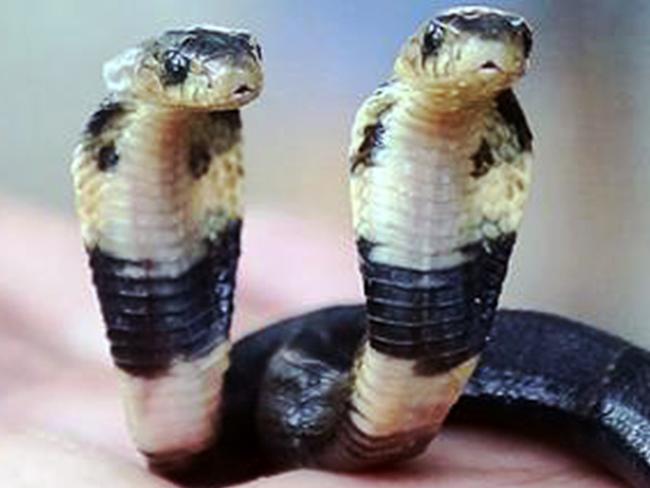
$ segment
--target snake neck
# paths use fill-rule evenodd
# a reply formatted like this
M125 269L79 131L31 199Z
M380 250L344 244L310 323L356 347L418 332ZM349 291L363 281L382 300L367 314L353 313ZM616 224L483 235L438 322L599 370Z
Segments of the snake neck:
M353 211L367 307L367 339L360 351L351 375L349 409L336 448L328 450L321 460L326 464L352 467L364 464L355 453L362 450L376 461L409 457L423 449L434 436L476 365L491 325L515 236L509 229L492 236L484 232L485 206L502 197L498 192L485 204L486 181L478 181L502 162L493 157L497 150L490 126L502 124L494 99L446 110L424 91L414 91L398 85L388 88L399 94L394 103L380 114L376 126L380 127L364 165L352 172ZM498 189L494 182L487 182L487 188Z
M414 365L415 369L433 374L457 366L473 357L483 345L499 296L521 211L522 201L512 202L512 173L527 173L524 162L498 159L509 141L502 135L510 129L499 114L495 99L468 105L464 109L444 110L427 93L399 86L391 88L400 94L398 101L381 116L381 136L371 153L369 165L352 174L352 200L365 293L367 298L370 348L394 358L426 362L428 366ZM497 226L497 233L487 232Z
M252 34L245 31L203 25L166 31L118 54L104 65L103 76L110 94L91 116L75 152L72 171L75 184L77 208L114 363L118 369L132 437L153 468L171 475L191 468L214 443L218 434L222 384L229 360L229 338L242 223L241 187L244 173L241 162L241 123L239 110L257 97L263 88L262 50Z
M369 251L374 262L418 270L425 270L457 264L463 261L460 251L472 238L467 221L468 217L467 188L472 169L471 156L478 146L491 105L489 101L453 111L444 110L432 99L420 92L412 92L405 88L400 88L405 94L381 119L382 128L381 141L373 151L372 167L358 176L352 176L353 211L358 239L361 247Z
M171 275L182 272L194 262L202 251L197 226L191 214L190 195L194 185L189 169L187 137L188 115L181 111L167 110L144 104L130 115L130 121L116 141L114 147L119 159L118 165L108 178L104 190L101 212L101 235L98 244L101 249L111 254L136 261L147 260L157 263L177 264L176 273L167 267L164 274Z
M101 193L94 218L97 246L111 255L130 260L157 263L161 275L173 276L184 272L207 253L207 240L214 240L227 222L238 219L241 212L239 199L241 172L238 127L238 113L195 113L185 110L174 110L143 104L126 116L121 131L99 150L100 157L111 151L114 163L99 175L101 182ZM226 133L231 140L220 142L231 146L213 151L215 133ZM210 194L215 188L221 191Z
M396 128L400 125L411 130L415 130L419 127L424 133L429 135L427 143L428 147L448 148L463 141L465 147L469 135L485 125L485 115L493 108L493 100L488 98L480 100L473 100L464 104L457 103L453 104L446 103L436 91L430 92L422 88L414 88L403 82L394 82L394 89L401 92L399 100L394 106L394 111Z
M114 361L119 371L130 429L136 443L157 470L175 469L209 446L215 437L221 400L220 389L228 365L229 339L241 227L240 188L242 179L239 112L205 112L167 109L145 103L131 104L123 102L109 110L105 106L92 117L73 166L79 214Z

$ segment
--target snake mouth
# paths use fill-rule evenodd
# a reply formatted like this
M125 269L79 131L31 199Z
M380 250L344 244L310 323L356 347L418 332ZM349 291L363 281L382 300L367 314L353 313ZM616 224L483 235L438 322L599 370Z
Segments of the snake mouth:
M480 66L479 71L483 73L492 73L496 74L499 73L503 73L504 71L498 64L491 60L484 63Z
M249 85L250 84L243 83L235 88L232 92L231 96L232 100L236 105L240 106L244 105L248 103L257 97L259 93L259 89Z
M236 89L234 90L233 94L237 96L243 96L249 94L253 92L253 89L247 85L241 85Z

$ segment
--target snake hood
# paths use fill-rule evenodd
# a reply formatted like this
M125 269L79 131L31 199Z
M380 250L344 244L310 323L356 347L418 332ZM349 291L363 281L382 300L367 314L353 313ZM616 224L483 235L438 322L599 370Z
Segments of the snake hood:
M127 418L134 441L158 471L180 466L211 444L217 436L223 374L228 366L229 338L242 219L241 189L244 172L242 160L242 122L239 109L255 98L262 88L261 50L252 35L242 31L208 27L169 30L122 53L106 64L104 74L110 94L91 116L75 151L72 170L83 237L122 388Z
M109 90L124 98L135 98L143 101L165 106L216 110L234 109L251 101L259 95L263 84L263 75L261 65L262 55L261 48L253 36L246 32L210 26L203 26L186 29L165 31L161 36L147 40L135 47L124 51L104 65L104 77Z
M487 98L510 86L525 73L532 46L532 32L524 19L514 14L478 7L462 7L448 10L423 24L405 44L395 63L395 76L397 80L405 83L418 90L426 90L433 95L437 94L449 105L453 98L469 102Z

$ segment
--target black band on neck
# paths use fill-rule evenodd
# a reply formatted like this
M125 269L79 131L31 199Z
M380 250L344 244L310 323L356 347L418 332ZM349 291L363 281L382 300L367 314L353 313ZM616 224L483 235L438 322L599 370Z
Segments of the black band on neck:
M482 350L491 327L508 262L516 237L514 233L471 245L463 250L468 259L462 264L450 268L419 271L372 262L370 257L373 244L362 239L358 243L367 304L367 314L370 345L379 352L398 358L416 360L416 371L423 375L431 375L446 371L473 357Z
M192 360L204 357L220 343L227 339L231 321L237 259L239 255L241 220L231 222L215 241L207 242L207 255L181 275L174 278L155 277L147 276L147 269L151 269L152 262L126 260L114 257L97 248L89 250L90 264L110 342L113 359L117 367L135 376L154 377L165 373L175 359ZM142 279L125 276L124 269L142 268Z

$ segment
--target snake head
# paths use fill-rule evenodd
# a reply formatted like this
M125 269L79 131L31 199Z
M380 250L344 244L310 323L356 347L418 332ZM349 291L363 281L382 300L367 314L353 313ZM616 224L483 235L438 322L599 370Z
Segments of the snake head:
M136 47L128 50L115 57L104 66L104 78L109 89L123 98L132 98L165 106L181 106L209 110L225 110L237 108L255 99L263 87L262 55L260 46L252 35L244 31L205 26L191 28L166 31L160 37L148 40Z
M421 89L440 90L448 95L455 90L467 101L467 94L480 97L490 97L511 85L525 73L532 46L532 32L525 20L518 15L485 7L461 7L446 11L426 23L408 40L395 64L395 73L398 79Z

